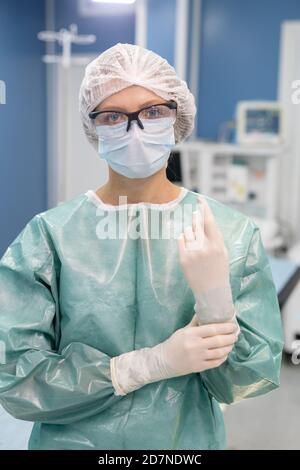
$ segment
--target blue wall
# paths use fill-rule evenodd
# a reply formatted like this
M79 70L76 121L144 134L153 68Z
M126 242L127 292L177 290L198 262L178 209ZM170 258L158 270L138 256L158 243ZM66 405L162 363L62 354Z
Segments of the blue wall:
M0 255L32 216L45 209L46 201L46 138L45 115L45 67L42 63L41 58L43 51L43 46L36 36L39 30L44 29L44 2L40 0L0 0L0 79L6 82L7 94L6 98L7 104L0 106Z
M167 59L170 64L174 65L175 28L176 22L176 0L148 0L147 38L147 47Z
M277 80L279 60L280 23L285 20L300 20L300 0L202 0L203 9L202 14L200 64L200 84L198 106L198 132L201 137L210 138L216 138L219 126L223 122L234 117L236 103L240 100L277 100Z

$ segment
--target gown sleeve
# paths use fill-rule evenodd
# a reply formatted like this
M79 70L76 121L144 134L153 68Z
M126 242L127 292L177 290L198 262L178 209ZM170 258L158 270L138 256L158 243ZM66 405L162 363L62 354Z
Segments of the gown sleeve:
M280 385L280 370L283 345L283 334L279 304L268 258L263 245L259 228L255 223L246 257L240 290L235 302L236 315L241 330L233 349L225 362L218 367L201 372L202 380L208 391L218 402L228 404L239 401L245 398L258 396L269 392Z
M29 421L39 421L47 423L67 424L101 412L123 398L115 395L110 374L110 357L101 351L81 342L74 342L67 345L62 351L58 353L59 333L59 310L58 291L59 259L50 236L38 214L26 226L8 248L0 261L0 403L8 413L16 418Z

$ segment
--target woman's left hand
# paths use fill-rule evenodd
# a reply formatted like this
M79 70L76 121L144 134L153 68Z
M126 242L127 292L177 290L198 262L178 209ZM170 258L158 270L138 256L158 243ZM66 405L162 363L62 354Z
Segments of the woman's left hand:
M194 294L196 302L195 307L195 311L200 324L205 324L228 321L233 321L237 323L233 301L230 282L229 259L228 252L224 242L223 237L217 225L209 206L204 197L199 197L199 208L193 214L192 226L187 227L178 239L179 257L181 265L188 283Z
M204 197L199 196L199 208L193 214L192 226L186 227L178 240L179 259L188 283L196 296L209 290L229 285L229 261L228 252L224 242L223 237L217 225L211 210Z

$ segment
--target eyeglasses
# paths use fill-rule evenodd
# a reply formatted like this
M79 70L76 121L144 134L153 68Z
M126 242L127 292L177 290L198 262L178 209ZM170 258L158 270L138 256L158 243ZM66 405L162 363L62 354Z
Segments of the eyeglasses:
M153 132L154 128L153 124L159 124L165 127L166 125L171 125L175 123L177 112L177 104L173 99L165 103L157 104L146 107L134 112L129 113L112 110L96 111L89 113L89 117L93 120L99 134L107 135L107 131L109 134L109 129L114 130L119 129L119 133L125 135L129 130L131 126L131 122L136 120L140 128L147 132Z

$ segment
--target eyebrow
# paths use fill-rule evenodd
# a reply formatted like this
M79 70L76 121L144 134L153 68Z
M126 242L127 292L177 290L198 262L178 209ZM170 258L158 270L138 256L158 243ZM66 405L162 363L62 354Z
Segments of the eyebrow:
M103 108L100 107L99 111L115 110L116 111L127 112L125 109L117 106L111 106L109 107L107 106ZM154 104L161 104L163 103L158 103L158 99L153 99L151 100L146 102L138 109L141 109L145 107L150 106Z

